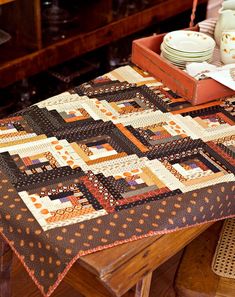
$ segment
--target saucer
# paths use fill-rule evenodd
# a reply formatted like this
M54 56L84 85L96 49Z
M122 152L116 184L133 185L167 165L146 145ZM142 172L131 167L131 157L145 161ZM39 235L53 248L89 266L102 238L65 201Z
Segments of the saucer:
M203 33L186 30L181 30L177 31L174 31L169 33L164 36L164 43L171 48L180 51L187 53L199 52L199 53L207 51L213 50L215 46L215 42L214 39L207 35Z

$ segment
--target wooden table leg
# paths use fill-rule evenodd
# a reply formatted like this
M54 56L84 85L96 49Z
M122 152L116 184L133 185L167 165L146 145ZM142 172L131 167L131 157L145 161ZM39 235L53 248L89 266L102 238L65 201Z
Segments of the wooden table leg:
M0 297L10 297L11 295L10 276L12 260L12 250L11 250L9 245L0 237Z
M136 285L135 297L149 297L150 289L151 286L152 272L151 272L147 274L143 279L139 281Z

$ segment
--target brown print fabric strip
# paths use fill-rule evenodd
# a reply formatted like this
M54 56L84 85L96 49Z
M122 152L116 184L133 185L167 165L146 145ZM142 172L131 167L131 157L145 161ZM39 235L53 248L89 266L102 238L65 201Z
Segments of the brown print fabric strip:
M216 102L194 107L155 80L139 70L126 66L98 78L77 88L71 93L64 93L49 99L18 113L13 117L0 121L0 231L4 240L11 246L44 296L49 296L57 286L73 263L81 255L154 234L165 233L210 221L217 220L235 215L235 197L234 154L235 148L234 123L234 115L231 111L232 99L221 103Z

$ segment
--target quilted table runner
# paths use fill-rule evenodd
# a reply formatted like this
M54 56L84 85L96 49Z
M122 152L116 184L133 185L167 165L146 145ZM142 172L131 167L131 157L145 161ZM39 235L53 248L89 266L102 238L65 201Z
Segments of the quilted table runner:
M0 233L17 255L44 296L49 296L58 285L72 265L80 256L126 242L156 234L165 233L206 222L235 216L235 135L234 131L235 97L194 107L144 72L135 67L125 66L87 83L83 84L72 91L50 98L0 121Z

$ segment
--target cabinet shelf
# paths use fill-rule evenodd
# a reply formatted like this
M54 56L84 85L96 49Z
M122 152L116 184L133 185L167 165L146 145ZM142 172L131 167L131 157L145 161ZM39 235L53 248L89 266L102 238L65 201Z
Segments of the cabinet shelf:
M6 4L12 2L17 0L0 0L0 5Z
M166 0L153 5L153 6L142 11L100 27L84 33L74 30L73 36L67 38L47 45L42 43L42 47L36 50L30 49L27 53L20 55L22 51L10 50L10 44L5 46L5 56L3 56L4 51L0 47L0 57L5 57L0 59L0 87L4 87L16 81L28 76L36 74L58 64L108 44L111 42L132 34L144 29L151 25L158 23L178 14L190 9L192 5L192 0L184 0L180 1L170 0ZM207 0L199 0L199 4L207 3ZM14 52L17 53L14 59Z

